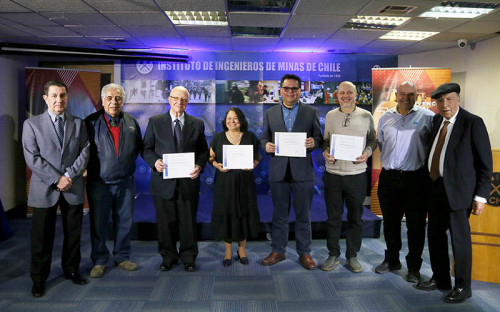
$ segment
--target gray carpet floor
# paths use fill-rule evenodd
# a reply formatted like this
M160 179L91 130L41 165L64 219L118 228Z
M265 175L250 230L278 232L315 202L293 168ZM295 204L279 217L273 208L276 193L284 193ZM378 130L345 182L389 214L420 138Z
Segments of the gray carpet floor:
M107 312L200 311L404 311L500 311L500 284L473 281L473 297L464 303L452 305L445 303L440 299L447 293L439 291L423 292L405 281L406 271L404 256L408 250L405 238L402 254L403 269L383 275L374 273L374 268L382 262L385 245L384 238L365 238L358 258L363 266L363 273L352 273L345 266L345 259L341 260L341 265L329 273L319 270L307 271L299 265L294 241L290 241L285 261L270 267L263 266L258 262L271 251L269 241L250 241L247 245L247 254L251 263L245 266L236 261L228 268L222 266L224 248L222 242L204 241L199 243L200 252L195 273L185 273L181 264L167 272L159 272L161 258L157 252L156 241L132 241L132 260L140 265L139 271L128 272L113 266L113 262L108 263L104 277L90 280L89 284L80 287L64 279L60 263L62 240L62 231L59 219L52 264L52 271L46 286L46 295L38 300L32 297L30 291L32 285L29 275L29 236L30 220L11 220L11 226L15 232L12 238L0 243L0 311L56 311ZM81 273L87 276L91 270L89 226L88 216L84 216ZM325 240L314 240L312 256L317 263L321 263L328 255ZM424 263L421 271L423 279L428 279L431 274L427 246L424 251ZM342 251L345 251L345 240L341 240ZM111 250L113 241L108 241ZM403 239L406 232L403 227Z

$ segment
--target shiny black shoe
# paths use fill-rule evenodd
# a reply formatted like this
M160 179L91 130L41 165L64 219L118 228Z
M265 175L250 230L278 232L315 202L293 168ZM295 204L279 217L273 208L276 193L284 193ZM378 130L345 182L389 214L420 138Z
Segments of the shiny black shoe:
M84 285L88 283L89 282L78 273L65 273L65 278L67 279L71 279L72 282L77 285Z
M240 263L244 265L248 265L249 263L249 261L247 257L240 257L239 252L237 252L237 256Z
M160 271L170 271L172 269L172 265L168 263L163 262L160 266Z
M437 280L433 278L430 279L430 280L422 282L418 282L416 286L415 287L420 290L428 291L437 290L435 289L444 290L450 290L451 288L451 282L449 283L442 284L438 284Z
M44 283L33 283L32 289L31 290L33 297L38 298L42 297L44 295L45 289Z
M192 264L184 264L184 270L187 272L194 272L196 268L196 267L195 263L190 263Z
M223 265L224 267L228 267L231 266L232 262L232 259L224 259L223 261Z
M453 289L443 300L448 303L459 303L463 302L468 298L472 297L472 293L470 288L464 289L466 288L460 288L455 286Z

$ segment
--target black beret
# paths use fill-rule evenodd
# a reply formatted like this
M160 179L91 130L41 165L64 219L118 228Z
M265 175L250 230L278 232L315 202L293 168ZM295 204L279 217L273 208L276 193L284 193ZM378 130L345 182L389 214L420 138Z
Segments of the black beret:
M433 99L439 99L442 95L450 93L455 92L460 95L460 86L456 83L444 83L437 88L432 92L431 97Z

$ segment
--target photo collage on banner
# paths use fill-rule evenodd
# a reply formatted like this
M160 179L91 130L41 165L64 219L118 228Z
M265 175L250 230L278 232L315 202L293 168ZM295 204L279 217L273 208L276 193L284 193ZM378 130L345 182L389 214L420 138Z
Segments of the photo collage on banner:
M321 127L324 128L324 119L327 112L339 106L336 100L336 89L341 82L347 80L352 81L358 88L358 105L372 112L373 96L371 82L371 68L376 67L393 67L397 65L397 58L392 56L365 56L351 55L288 53L256 53L192 52L188 63L153 62L143 61L122 63L121 80L126 93L124 111L132 114L138 121L144 136L149 119L156 115L169 111L168 97L171 90L176 86L185 86L190 93L189 103L185 112L203 120L205 127L205 133L208 143L212 140L214 134L223 131L222 122L228 109L233 106L239 107L246 116L250 130L260 139L263 127L263 117L267 109L280 102L279 90L281 77L286 74L295 74L303 80L300 102L314 106L318 109ZM140 156L137 161L136 180L136 199L135 222L155 222L155 211L149 191L150 170ZM272 205L267 177L269 157L261 150L262 160L254 171L260 213L262 222L270 222L272 217ZM215 169L208 164L201 177L200 206L198 212L198 222L210 222L212 206L212 192ZM321 151L317 150L313 154L316 176L316 187L314 205L317 213L312 212L313 221L326 221L326 213L324 207L322 173L325 169Z

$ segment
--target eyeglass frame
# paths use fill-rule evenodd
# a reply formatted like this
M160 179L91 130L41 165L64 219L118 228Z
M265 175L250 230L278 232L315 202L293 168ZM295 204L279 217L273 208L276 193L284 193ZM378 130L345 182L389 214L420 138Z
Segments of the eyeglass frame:
M344 120L342 124L343 127L348 127L350 124L350 120L352 115L350 113L346 113L348 114L345 114Z
M188 101L189 100L181 97L177 97L169 96L169 98L170 98L175 102L180 101L182 103L187 103Z
M287 87L280 87L286 92L291 92L289 91L295 92L301 89L300 87L291 87L285 86Z

